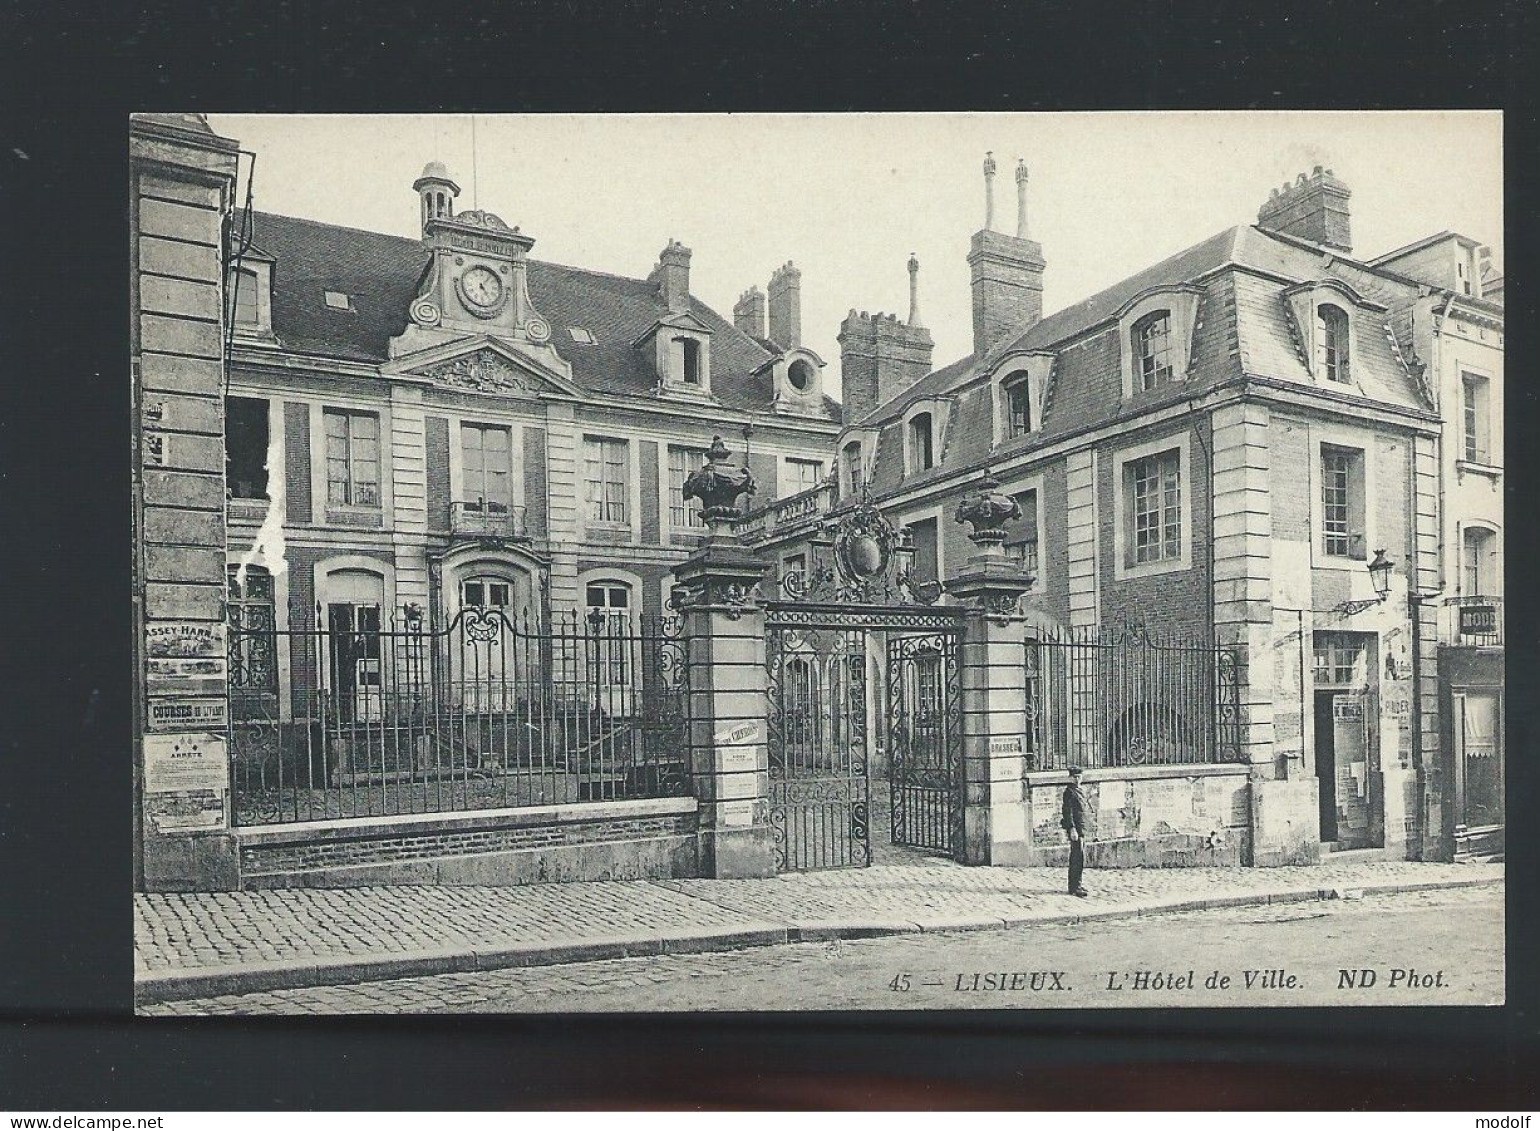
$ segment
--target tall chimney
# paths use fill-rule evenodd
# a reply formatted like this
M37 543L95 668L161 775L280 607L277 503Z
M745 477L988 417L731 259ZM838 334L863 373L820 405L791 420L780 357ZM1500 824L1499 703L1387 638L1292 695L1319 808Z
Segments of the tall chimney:
M1258 211L1257 224L1262 229L1288 235L1347 252L1351 252L1350 212L1349 205L1350 189L1329 170L1317 164L1308 176L1301 172L1294 182L1273 190L1269 198Z
M917 280L919 265L916 255L912 252L908 262L910 298L910 307L907 322L910 327L917 328L923 328L920 318L918 298Z
M918 260L912 254L908 263L911 288L910 321L902 322L893 314L858 312L852 309L841 325L838 337L841 350L841 380L845 424L861 421L931 371L934 344L930 332L918 322L917 287Z
M994 230L994 178L997 166L992 156L992 151L987 151L983 166L985 182L986 208L986 215L984 223L984 230Z
M1015 175L1017 186L1017 197L1018 207L1016 236L1020 239L1029 239L1027 199L1028 170L1024 159L1018 159Z
M766 300L764 292L756 286L750 286L738 299L733 309L733 323L738 330L757 339L766 339Z
M647 280L658 285L663 298L671 313L682 313L689 310L691 250L678 241L671 239L660 254L658 263Z
M800 270L789 260L772 274L768 288L768 322L769 338L783 350L797 349L801 345L800 294Z
M1043 277L1045 266L1041 245L1021 234L1010 236L994 231L987 225L973 236L968 260L971 276L973 319L974 357L981 357L1003 341L1025 331L1041 319ZM1018 203L1018 233L1026 231L1026 167L1024 161L1017 167ZM987 219L993 216L992 179L994 166L992 158L985 163Z

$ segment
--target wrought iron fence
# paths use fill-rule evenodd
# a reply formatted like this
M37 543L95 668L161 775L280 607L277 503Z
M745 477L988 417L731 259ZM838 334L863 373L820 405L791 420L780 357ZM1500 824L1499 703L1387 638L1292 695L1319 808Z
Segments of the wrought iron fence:
M1239 762L1238 657L1235 650L1175 636L1156 636L1134 628L1076 630L1029 640L1026 646L1026 770L1061 769L1073 763L1087 768Z
M686 651L676 618L568 612L546 627L530 615L497 608L463 608L443 629L431 629L413 608L383 620L378 606L330 606L325 620L317 608L316 627L278 631L269 624L230 624L230 702L234 821L242 825L498 808L676 795L688 792Z

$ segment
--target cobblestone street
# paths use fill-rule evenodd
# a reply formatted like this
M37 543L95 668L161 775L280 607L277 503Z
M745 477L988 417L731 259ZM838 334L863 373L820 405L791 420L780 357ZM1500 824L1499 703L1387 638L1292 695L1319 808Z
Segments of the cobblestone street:
M1324 901L1169 913L1131 920L1025 926L1000 931L924 934L788 945L722 953L642 957L550 967L499 970L190 1000L143 1007L149 1015L674 1010L1007 1008L1201 1005L1205 1006L1490 1004L1503 1001L1503 903L1499 886ZM1375 970L1372 986L1351 989L1340 986L1342 970ZM1226 987L1204 988L1214 972L1231 980Z

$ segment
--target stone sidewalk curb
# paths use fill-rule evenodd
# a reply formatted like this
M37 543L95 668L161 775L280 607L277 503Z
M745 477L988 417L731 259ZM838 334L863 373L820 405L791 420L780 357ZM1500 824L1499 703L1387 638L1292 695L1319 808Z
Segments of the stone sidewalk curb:
M492 944L362 957L236 964L213 968L135 974L134 1004L145 1005L197 998L533 966L559 965L619 958L723 951L788 943L883 937L903 934L1002 929L1013 927L1097 922L1165 913L1300 902L1502 884L1503 875L1454 879L1366 884L1356 888L1310 887L1133 904L1092 911L1016 916L943 916L922 920L885 919L795 920L780 924L749 918L731 928L582 938L558 942Z

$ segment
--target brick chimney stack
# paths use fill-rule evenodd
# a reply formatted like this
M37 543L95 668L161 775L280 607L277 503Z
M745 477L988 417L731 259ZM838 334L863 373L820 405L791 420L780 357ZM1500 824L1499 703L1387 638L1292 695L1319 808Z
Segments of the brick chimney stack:
M768 335L783 351L801 347L800 272L789 259L771 275L768 290Z
M670 239L668 244L660 254L658 263L647 280L657 284L670 312L679 314L689 310L691 250L678 241Z
M1350 189L1329 170L1317 164L1309 175L1301 173L1294 182L1273 190L1268 200L1258 211L1257 223L1260 228L1292 236L1347 252L1351 252L1350 212L1349 205Z
M752 286L742 293L734 306L732 314L735 327L742 332L757 339L766 339L766 295L758 286Z
M974 356L982 356L1009 337L1022 333L1041 319L1043 277L1045 266L1041 245L1020 234L1011 236L992 230L994 161L990 157L985 164L986 203L986 226L974 235L968 259L971 275L974 341ZM1018 205L1018 233L1025 232L1027 178L1024 161L1017 167Z
M841 325L838 339L841 350L841 375L845 423L849 424L863 419L931 371L934 344L929 331L919 324L916 294L917 259L911 255L909 263L911 286L911 317L904 323L894 314L858 312L852 309Z

